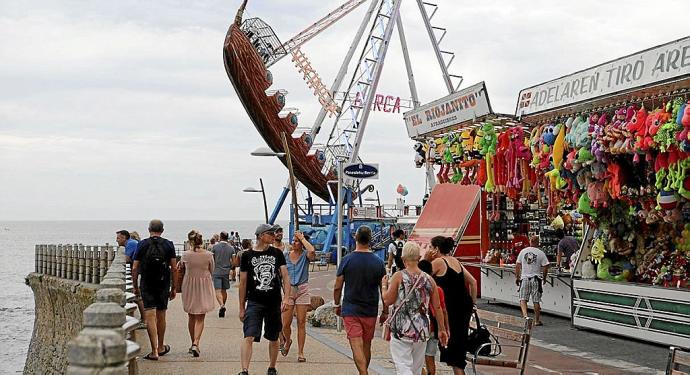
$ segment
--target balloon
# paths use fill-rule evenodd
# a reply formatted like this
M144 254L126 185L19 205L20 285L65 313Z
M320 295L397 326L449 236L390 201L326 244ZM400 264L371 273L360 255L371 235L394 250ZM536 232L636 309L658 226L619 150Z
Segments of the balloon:
M404 196L405 196L409 193L408 192L407 188L400 184L397 187L396 192L401 195Z

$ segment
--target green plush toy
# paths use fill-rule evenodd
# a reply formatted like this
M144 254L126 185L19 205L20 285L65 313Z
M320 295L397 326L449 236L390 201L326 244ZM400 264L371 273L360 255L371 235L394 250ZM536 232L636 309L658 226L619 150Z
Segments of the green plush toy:
M578 202L578 206L577 210L580 214L584 214L589 215L595 217L597 216L597 212L591 205L591 201L589 197L586 192L582 194L581 194L579 199Z
M483 136L480 141L480 155L495 155L497 146L498 140L494 125L491 123L485 123L482 127Z

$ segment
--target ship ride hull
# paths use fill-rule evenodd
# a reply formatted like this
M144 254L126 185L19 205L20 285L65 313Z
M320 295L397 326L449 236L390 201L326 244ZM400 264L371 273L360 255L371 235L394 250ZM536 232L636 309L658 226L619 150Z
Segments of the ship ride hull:
M292 134L296 127L296 116L289 115L281 119L279 113L283 108L285 98L280 97L280 93L269 96L265 93L272 83L272 76L266 68L262 58L253 47L247 36L243 33L238 24L234 22L227 33L223 49L224 63L227 74L237 94L252 122L268 146L275 152L285 153L281 133L285 133L292 160L295 177L313 193L326 201L331 201L327 182L336 178L335 174L331 171L326 175L322 174L323 163L313 154L308 154L310 145L305 142L304 137L294 138ZM283 163L287 166L287 158L280 158Z

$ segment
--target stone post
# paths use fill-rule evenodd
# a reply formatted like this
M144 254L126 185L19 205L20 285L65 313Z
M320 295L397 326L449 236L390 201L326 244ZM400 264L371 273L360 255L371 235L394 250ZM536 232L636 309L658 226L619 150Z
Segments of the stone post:
M127 363L127 345L122 327L126 320L125 310L121 305L124 300L124 293L118 289L102 289L97 292L97 302L91 305L83 313L83 324L84 328L75 339L70 342L68 352L68 363L67 374L72 375L101 374L118 375L124 375L128 374Z
M90 283L94 283L93 273L92 262L93 254L93 250L92 246L88 245L86 247L85 265L86 273L86 282Z
M49 245L49 270L48 274L54 276L56 275L56 246L54 245Z
M98 284L102 278L102 274L100 272L100 259L99 246L94 246L93 248L92 263L92 270L94 279L94 283Z
M72 245L68 244L69 245L65 245L66 251L66 256L67 260L66 265L66 274L67 274L66 278L72 280L73 280L74 276L73 271L73 254Z
M39 245L35 245L35 272L38 273L39 271L39 266L40 262L39 255Z
M102 282L104 280L107 269L108 257L108 251L106 247L102 246L100 247L99 262L99 275L100 277L99 282Z
M64 262L64 258L63 245L58 243L57 248L57 271L56 276L60 278L64 278L63 268Z
M80 244L78 246L78 253L77 257L79 260L79 281L83 282L86 281L86 267L85 269L86 264L85 259L84 260L86 253L85 255L84 245Z
M36 273L43 273L43 260L44 262L43 255L43 245L37 245L37 260L38 260L37 264Z

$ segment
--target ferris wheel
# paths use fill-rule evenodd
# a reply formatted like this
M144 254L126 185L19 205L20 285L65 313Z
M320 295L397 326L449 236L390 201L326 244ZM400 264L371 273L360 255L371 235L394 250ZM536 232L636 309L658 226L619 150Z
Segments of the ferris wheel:
M361 161L360 150L393 32L397 29L402 49L413 108L420 105L400 12L401 0L349 0L283 44L269 24L258 18L243 19L243 14L248 2L244 0L226 36L223 51L226 72L253 123L273 152L290 153L296 178L314 194L327 201L333 201L333 195L327 184L334 179L339 163L353 163ZM300 47L365 3L369 4L331 86L326 86ZM273 77L268 69L286 56L291 56L292 61L322 106L313 124L306 126L299 124L297 109L286 107L286 90L271 88ZM456 54L441 48L447 30L431 24L439 8L436 4L421 0L416 1L449 94L456 92L462 83L462 76L448 72ZM359 51L356 67L348 77L348 68ZM282 158L286 166L290 160Z

